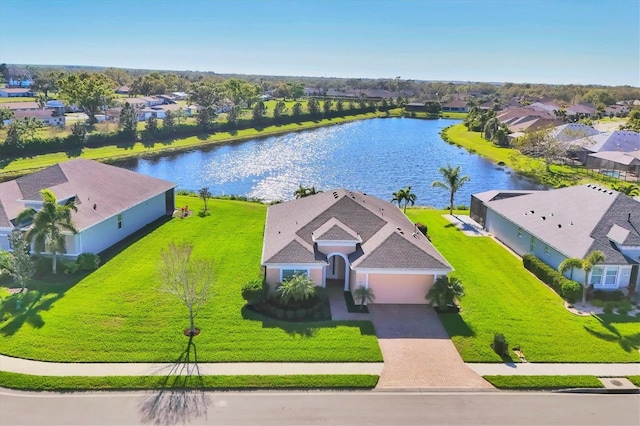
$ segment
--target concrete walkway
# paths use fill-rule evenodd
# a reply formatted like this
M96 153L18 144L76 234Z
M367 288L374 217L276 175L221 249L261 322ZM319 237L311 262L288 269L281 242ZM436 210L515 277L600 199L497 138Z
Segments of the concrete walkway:
M182 375L310 375L339 375L352 374L381 375L384 363L274 363L266 362L244 363L63 363L45 362L21 359L0 355L0 371L47 376L151 376Z
M575 375L591 375L601 377L621 377L633 375L640 375L640 363L619 364L597 363L515 363L511 364L497 363L467 363L466 365L478 374L482 376L487 375L558 375L562 376Z

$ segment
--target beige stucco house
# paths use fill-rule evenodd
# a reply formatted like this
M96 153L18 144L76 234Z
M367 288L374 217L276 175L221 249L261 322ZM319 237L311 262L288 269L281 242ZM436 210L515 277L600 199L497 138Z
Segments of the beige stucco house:
M360 285L372 289L376 297L375 303L416 304L426 304L425 295L437 277L449 273L453 269L426 237L416 230L413 223L393 204L363 193L342 189L338 189L271 206L267 210L262 259L267 283L273 288L283 281L297 274L308 275L318 286L339 285L351 293Z

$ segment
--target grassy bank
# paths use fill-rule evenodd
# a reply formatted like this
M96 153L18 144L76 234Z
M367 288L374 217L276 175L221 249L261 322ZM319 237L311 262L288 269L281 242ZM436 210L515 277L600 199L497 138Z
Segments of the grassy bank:
M194 244L193 256L213 261L215 275L212 294L196 318L196 326L203 331L192 340L197 350L197 362L283 361L304 362L381 361L382 357L371 321L284 322L268 319L243 309L245 303L241 296L241 287L248 281L261 277L260 260L266 206L258 203L222 200L209 200L209 216L201 217L195 214L185 219L174 218L143 235L130 239L130 244L113 249L118 254L87 276L68 277L63 274L56 281L28 283L29 290L19 310L10 296L0 306L0 352L13 357L62 362L176 362L195 350L182 333L189 323L188 311L183 303L158 289L157 268L161 251L172 241L187 241ZM178 196L175 203L179 206L187 205L196 213L202 208L202 199Z
M542 183L556 187L576 185L581 183L596 182L607 184L618 181L596 173L587 172L584 168L552 164L548 173L544 161L523 155L513 148L499 147L481 137L481 133L469 131L461 122L443 130L442 135L445 140L459 146L499 164L502 164L522 174Z
M461 313L440 315L440 318L465 362L505 362L491 349L494 333L502 333L509 343L510 349L518 344L529 362L640 362L640 337L638 333L639 317L612 315L576 316L566 310L560 297L531 274L525 270L520 259L515 256L489 237L468 237L442 217L443 210L407 209L407 214L412 221L426 224L433 243L455 269L454 275L462 281L466 294L461 301ZM514 353L510 352L512 357L506 361L520 362Z
M94 390L148 390L171 389L217 389L221 390L240 389L308 389L336 388L343 389L369 389L375 387L379 377L375 375L302 375L280 376L119 376L97 377L73 376L36 376L5 372L0 372L0 387L20 390L37 391L71 391Z
M154 156L163 153L189 150L210 145L237 142L249 139L272 136L293 132L312 129L366 119L386 116L386 114L377 112L327 119L260 128L245 129L232 132L219 132L208 135L195 136L167 141L157 142L139 142L134 144L116 145L94 148L84 148L80 150L14 158L0 159L0 181L5 180L76 157L108 162L134 157Z
M550 390L579 388L604 388L604 385L600 382L596 376L583 375L581 376L484 376L482 377L498 389L509 390Z

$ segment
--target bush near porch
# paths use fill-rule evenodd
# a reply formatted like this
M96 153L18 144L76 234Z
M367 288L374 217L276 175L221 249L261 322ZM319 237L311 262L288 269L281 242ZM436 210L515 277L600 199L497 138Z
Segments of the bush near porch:
M636 317L613 315L604 315L583 317L574 315L566 310L560 297L523 268L522 261L489 237L468 237L442 217L446 211L414 208L406 210L411 221L425 223L429 228L432 243L442 253L455 269L452 275L460 279L464 284L466 296L460 301L461 309L460 314L447 314L439 316L463 359L468 362L501 362L500 357L492 351L491 344L495 333L502 333L509 342L511 347L518 345L529 362L640 362L640 319ZM513 361L519 360L512 352Z
M361 321L298 323L293 324L267 319L242 309L244 303L240 290L247 281L261 278L260 261L266 206L258 203L223 200L208 200L210 215L205 217L191 216L185 219L175 218L157 227L146 235L133 237L130 246L115 250L114 257L101 256L105 262L99 269L89 274L74 277L61 275L59 283L35 282L28 284L30 299L16 315L11 310L15 303L1 304L0 319L6 314L0 325L0 353L11 356L40 360L70 362L172 362L181 358L189 340L181 333L189 324L187 308L170 296L157 290L158 282L156 275L160 252L171 241L185 241L194 243L194 256L213 259L215 280L210 300L204 305L196 319L196 326L203 331L194 339L199 362L250 361L381 361L382 357L371 322ZM176 196L176 205L188 205L197 210L203 207L202 200L196 197Z

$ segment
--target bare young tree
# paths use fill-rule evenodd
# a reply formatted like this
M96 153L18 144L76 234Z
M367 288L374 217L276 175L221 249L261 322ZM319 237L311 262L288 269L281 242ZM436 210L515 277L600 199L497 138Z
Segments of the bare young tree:
M196 335L194 320L198 313L201 306L208 299L212 285L213 277L213 262L209 260L192 258L193 245L186 242L177 243L171 242L166 249L161 251L161 260L158 270L159 279L161 283L161 290L178 298L185 304L189 311L190 325L188 334L192 336Z
M544 159L546 167L546 171L550 172L550 165L566 157L567 153L567 145L556 137L547 129L540 130L528 133L524 136L517 139L514 144L521 153L536 158L540 158Z

